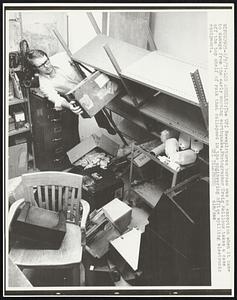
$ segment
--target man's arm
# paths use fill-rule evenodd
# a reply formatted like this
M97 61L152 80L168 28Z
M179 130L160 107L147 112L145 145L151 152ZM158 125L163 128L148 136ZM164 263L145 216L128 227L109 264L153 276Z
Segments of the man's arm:
M70 109L70 103L67 102L65 98L61 97L57 91L55 89L50 82L50 80L44 78L40 78L40 89L44 95L44 96L48 98L48 100L54 103L55 109L62 109L62 107L65 107Z
M82 113L82 109L74 103L69 103L63 96L62 98L58 92L57 92L48 79L44 78L40 78L40 88L45 97L47 97L49 101L53 102L56 110L61 110L63 106L64 107L70 109L73 113L77 114L81 114Z

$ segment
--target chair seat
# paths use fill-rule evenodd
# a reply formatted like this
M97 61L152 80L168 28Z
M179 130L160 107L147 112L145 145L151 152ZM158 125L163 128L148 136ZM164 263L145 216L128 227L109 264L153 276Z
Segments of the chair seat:
M62 242L61 246L58 250L40 249L28 249L24 248L23 242L16 242L12 247L9 254L11 259L16 265L24 267L49 267L58 266L58 267L66 265L69 266L80 263L82 257L81 234L81 230L79 226L71 223L66 223L66 233Z

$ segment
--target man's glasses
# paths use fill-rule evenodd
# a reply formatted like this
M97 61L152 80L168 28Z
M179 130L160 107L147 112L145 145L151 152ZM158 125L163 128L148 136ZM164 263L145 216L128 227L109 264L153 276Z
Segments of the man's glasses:
M45 62L38 66L34 66L39 69L44 67L50 63L49 58L47 58L47 60Z

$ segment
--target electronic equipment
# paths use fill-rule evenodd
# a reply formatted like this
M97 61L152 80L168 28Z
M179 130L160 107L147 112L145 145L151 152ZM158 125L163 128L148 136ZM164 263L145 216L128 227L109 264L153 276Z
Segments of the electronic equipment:
M10 52L9 55L9 67L11 68L15 68L19 67L20 63L20 53L17 51L12 51L14 52Z
M9 54L9 67L13 76L14 72L19 79L22 84L26 87L32 87L36 88L39 87L39 78L37 73L36 75L33 69L26 60L25 57L26 52L29 50L29 46L27 41L23 39L20 43L20 51L11 51Z
M22 111L18 111L20 112L14 112L13 114L15 122L15 128L18 129L24 127L26 122L25 113Z

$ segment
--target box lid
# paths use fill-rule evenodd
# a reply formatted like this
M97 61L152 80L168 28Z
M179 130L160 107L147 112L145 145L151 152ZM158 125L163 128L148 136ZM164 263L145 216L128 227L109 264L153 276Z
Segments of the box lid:
M94 134L89 137L78 144L67 152L69 159L72 164L74 163L86 154L95 148L98 147L106 152L111 155L114 156L118 153L119 145L115 142L106 136L105 135L101 135L100 137L95 134Z
M115 198L104 206L103 205L103 210L106 217L112 222L114 222L120 218L124 215L132 210L130 206L129 206L125 203L117 198Z

